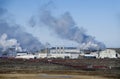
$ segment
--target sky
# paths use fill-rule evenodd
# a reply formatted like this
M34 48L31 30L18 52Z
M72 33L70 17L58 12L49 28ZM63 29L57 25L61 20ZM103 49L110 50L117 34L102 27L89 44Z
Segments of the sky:
M54 35L54 32L49 29L46 29L48 28L41 25L43 24L38 24L34 27L30 27L29 23L29 19L32 17L37 17L40 13L41 7L44 5L48 5L48 9L50 9L51 10L53 15L57 17L58 17L64 13L67 12L69 12L74 20L76 24L79 28L82 27L85 29L87 34L93 36L97 40L104 43L107 47L120 47L120 25L120 0L9 0L7 4L6 3L5 8L7 8L9 13L11 14L14 22L21 25L21 27L25 29L26 31L30 33L38 39L44 44L47 42L55 46L56 45L77 45L77 43L63 39L60 38L56 35ZM43 26L41 27L36 27L38 26Z

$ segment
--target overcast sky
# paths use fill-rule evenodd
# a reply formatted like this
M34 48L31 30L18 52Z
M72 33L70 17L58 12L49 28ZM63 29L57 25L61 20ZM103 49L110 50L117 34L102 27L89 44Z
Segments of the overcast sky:
M71 41L65 40L64 40L53 34L53 32L45 27L36 27L40 25L42 26L43 25L39 24L34 27L29 27L29 19L33 16L37 17L38 14L39 16L41 6L45 4L50 4L49 10L50 9L51 9L54 16L58 16L58 17L65 12L69 12L73 18L76 24L79 28L82 27L88 32L85 32L89 35L93 36L97 40L104 43L107 47L120 47L120 8L120 0L51 0L53 1L49 0L10 0L9 3L7 3L5 7L9 10L7 11L12 15L12 19L13 17L15 22L19 24L24 28L26 29L26 31L32 34L36 37L43 43L49 42L50 44L57 45L65 45L77 44Z

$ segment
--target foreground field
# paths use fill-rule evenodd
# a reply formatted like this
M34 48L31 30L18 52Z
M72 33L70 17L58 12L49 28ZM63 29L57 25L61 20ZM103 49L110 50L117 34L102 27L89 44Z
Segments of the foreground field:
M51 61L53 62L48 62L48 59L37 59L33 60L33 59L28 60L20 59L2 59L4 58L0 59L0 79L120 79L120 59L78 59L74 60L68 59L55 59ZM104 66L108 68L96 69L92 69L91 71L91 65L90 67L90 71L89 69L87 70L82 69L81 66L88 65L86 64L90 65L89 64L101 67L101 66L105 67Z
M110 79L108 78L107 78L99 76L95 76L81 75L62 75L58 74L60 75L54 74L0 74L0 79Z

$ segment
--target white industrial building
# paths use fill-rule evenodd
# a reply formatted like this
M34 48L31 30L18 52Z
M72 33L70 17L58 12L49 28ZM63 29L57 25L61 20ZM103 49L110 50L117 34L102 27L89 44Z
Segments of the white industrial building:
M48 55L49 58L53 57L54 58L68 58L75 59L79 57L80 51L78 48L74 47L52 47L50 50L49 54Z
M35 55L37 56L34 57L39 58L47 58L47 52L41 52Z
M89 53L86 51L80 50L79 48L73 47L51 47L53 48L45 49L44 52L41 52L36 55L36 58L68 58L72 59L83 58L120 58L120 54L119 54L114 50L110 49L106 49L102 51L97 51L93 52L89 51Z
M69 58L74 59L78 58L80 54L80 50L78 48L74 47L53 47L48 49L43 53L44 52L42 52L38 54L37 58Z
M38 58L61 58L65 59L68 58L72 59L83 58L120 58L120 54L118 54L115 50L111 49L106 49L102 51L93 51L95 52L90 51L80 50L79 48L73 47L50 47L52 48L47 48L42 50L42 51L35 54L35 55L25 52L18 52L16 53L16 57L15 58L31 59Z
M104 50L99 52L99 58L119 58L120 56L120 54L115 51L116 50L110 49L106 49Z
M98 58L98 52L94 52L86 53L84 52L80 54L81 57L86 58Z
M14 58L23 59L34 59L35 57L36 56L27 52L17 52L16 57Z

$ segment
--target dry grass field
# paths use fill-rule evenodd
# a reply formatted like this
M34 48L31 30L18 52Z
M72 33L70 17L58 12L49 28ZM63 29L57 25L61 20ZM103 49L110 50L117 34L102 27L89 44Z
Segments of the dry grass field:
M14 59L0 59L0 79L120 79L120 71L119 67L118 69L100 69L92 71L90 70L82 70L77 68L77 69L75 68L63 65L48 63L50 62L46 62L46 60L39 59L37 60L32 60L16 59L18 60ZM107 60L109 59L105 60L88 59L82 59L78 60L53 60L56 62L67 63L71 64L78 65L84 64L85 61L85 65L87 63L91 63L96 65L100 65L101 64L106 66L108 65L120 67L120 60Z

